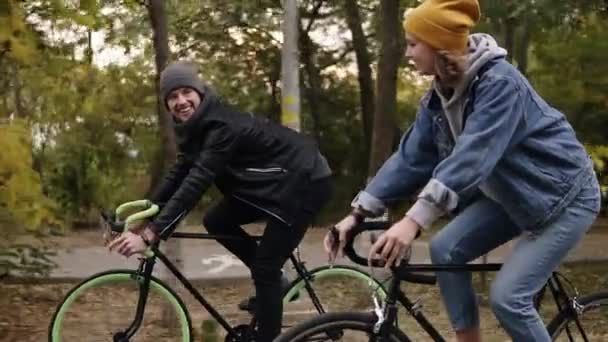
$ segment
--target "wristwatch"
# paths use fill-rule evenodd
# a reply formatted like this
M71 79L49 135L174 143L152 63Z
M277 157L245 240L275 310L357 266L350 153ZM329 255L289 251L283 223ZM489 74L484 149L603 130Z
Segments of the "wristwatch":
M151 243L145 235L145 233L141 233L143 234L140 234L141 239L142 239L146 246L150 247L151 245Z

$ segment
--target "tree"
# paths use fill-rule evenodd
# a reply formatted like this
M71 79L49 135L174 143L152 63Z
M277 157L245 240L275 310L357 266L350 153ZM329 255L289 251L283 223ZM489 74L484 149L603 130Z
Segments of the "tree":
M281 120L283 124L297 131L300 131L300 90L299 77L298 38L299 24L297 0L285 0L284 5L283 36L282 57L281 61L282 69L282 111Z
M396 93L397 71L403 54L402 49L403 34L400 21L403 11L397 0L380 0L380 26L379 33L381 44L378 66L378 76L376 84L376 100L370 160L368 171L368 176L373 176L392 152L393 142L395 133L397 108L396 104Z
M608 44L604 38L608 31L608 25L605 19L595 14L591 14L582 18L580 24L574 29L567 27L560 27L546 33L544 43L538 43L535 49L535 64L530 71L530 77L541 94L553 105L565 113L576 130L580 138L587 143L597 145L603 145L608 144L608 139L605 133L605 128L608 124L608 111L607 107L608 99L608 69L604 61L605 57L608 52ZM559 64L559 71L554 67Z
M176 157L176 144L170 114L166 111L164 102L161 98L160 91L160 74L167 64L170 56L168 37L168 32L166 12L164 6L164 1L160 0L150 0L147 8L153 32L153 43L155 54L155 64L156 72L155 79L157 98L157 110L160 138L160 147L157 157L156 162L152 164L151 171L152 178L151 182L150 191L160 184L159 183L165 173L168 172Z
M477 29L495 34L500 42L508 51L508 60L514 63L523 74L528 74L528 61L531 48L538 42L542 42L547 31L560 27L576 26L580 22L580 18L590 13L601 11L605 5L603 0L594 0L580 1L570 0L557 2L549 0L538 1L534 0L516 1L512 0L500 1L488 1L481 1L481 6L484 14L482 22Z
M165 109L164 99L161 99L160 88L160 75L162 71L167 64L169 59L169 51L167 18L163 0L150 0L147 6L153 33L153 43L155 54L155 58L156 74L155 79L157 99L157 111L160 135L160 141L161 147L158 152L157 161L153 164L151 188L159 186L160 181L165 173L169 171L176 158L176 148L175 139L171 123L170 115ZM181 255L181 247L178 239L170 239L165 244L165 250L167 255L177 267L183 266ZM171 324L173 311L171 306L167 303L163 310L163 320L165 324ZM173 287L179 282L166 270L164 277Z
M347 23L351 32L353 44L356 56L357 66L362 119L363 125L363 130L366 142L367 153L370 154L370 148L374 118L374 90L370 55L367 48L367 40L363 31L361 18L356 0L344 0L343 4Z

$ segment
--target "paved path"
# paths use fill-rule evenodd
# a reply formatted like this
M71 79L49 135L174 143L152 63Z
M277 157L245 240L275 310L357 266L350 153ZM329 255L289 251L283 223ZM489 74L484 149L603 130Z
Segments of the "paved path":
M215 241L207 240L181 240L183 268L181 269L190 280L217 280L235 278L249 278L249 272L247 268ZM92 274L114 268L132 268L138 264L135 258L127 259L109 251L103 247L89 247L87 248L75 248L68 251L59 251L54 260L60 266L51 273L51 279L59 281L85 278ZM600 260L608 260L608 234L590 232L584 239L567 257L567 261ZM312 229L306 236L300 246L301 258L306 261L309 268L326 264L326 257L321 244L324 231L320 229ZM418 241L414 245L411 262L420 263L429 263L428 242ZM509 243L491 252L488 258L488 262L500 262L510 253L513 243ZM352 264L347 258L338 259L338 263ZM365 249L365 245L369 246L369 242L362 242L360 246ZM157 271L163 267L157 267Z

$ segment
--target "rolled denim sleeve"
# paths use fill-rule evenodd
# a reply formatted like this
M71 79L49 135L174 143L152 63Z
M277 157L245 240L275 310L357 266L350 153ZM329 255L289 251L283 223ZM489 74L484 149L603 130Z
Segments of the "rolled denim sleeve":
M383 165L364 190L357 195L351 204L354 207L359 207L375 215L381 215L386 208L387 203L408 197L413 194L429 180L438 161L438 153L432 137L432 122L429 114L422 109L417 115L414 123L402 137L398 149Z
M520 90L513 79L503 77L496 77L480 84L476 91L473 109L466 121L462 134L458 137L454 149L449 157L440 162L434 170L432 178L420 193L417 201L407 214L411 218L422 226L426 228L442 215L455 209L461 199L466 198L474 193L482 182L488 178L507 149L512 144L515 132L525 124L524 111Z

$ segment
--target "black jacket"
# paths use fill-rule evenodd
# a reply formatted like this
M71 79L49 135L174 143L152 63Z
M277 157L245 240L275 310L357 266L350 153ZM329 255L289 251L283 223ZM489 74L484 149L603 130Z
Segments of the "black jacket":
M230 196L259 208L290 226L294 214L306 203L301 203L302 193L310 183L311 173L321 157L314 141L266 118L259 118L250 113L243 113L223 104L212 93L207 93L194 114L187 122L174 124L179 148L178 160L152 197L152 202L164 204L163 208L152 224L153 229L165 239L174 228L177 221L196 205L206 190L214 183L225 196Z

